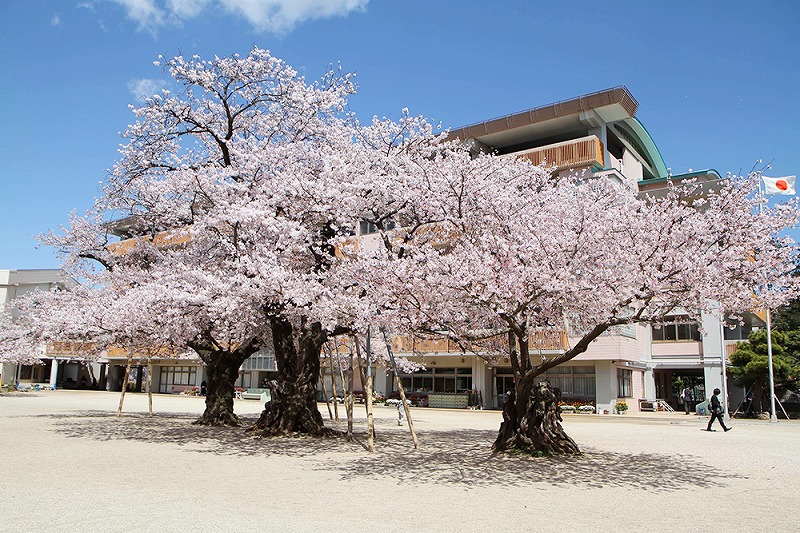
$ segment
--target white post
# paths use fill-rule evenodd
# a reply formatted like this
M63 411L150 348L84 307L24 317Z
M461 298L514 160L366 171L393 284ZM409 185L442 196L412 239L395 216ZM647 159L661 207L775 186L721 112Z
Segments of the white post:
M770 423L777 423L777 418L775 408L775 402L774 379L772 354L771 331L771 314L768 307L766 310L767 334L768 360L768 366L770 382ZM762 189L762 178L759 172L758 186L762 201L759 205L759 212L762 212L763 208L763 201L764 197Z
M58 367L58 360L53 357L51 365L51 369L49 385L55 390L56 386Z
M730 414L727 381L727 370L726 366L727 360L727 351L724 339L724 331L725 325L724 312L721 312L720 326L721 328L720 342L722 382L722 388L724 407L724 413L723 417L725 421L730 421Z
M769 309L766 310L767 334L768 362L770 385L770 423L776 423L777 419L775 407L775 393L773 367L772 349L771 336L771 314Z

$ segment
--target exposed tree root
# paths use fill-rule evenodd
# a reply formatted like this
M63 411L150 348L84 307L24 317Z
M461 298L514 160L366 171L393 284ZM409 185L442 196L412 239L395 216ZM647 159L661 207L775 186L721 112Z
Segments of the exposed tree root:
M534 386L523 409L517 403L517 390L510 392L503 409L503 421L493 448L493 452L522 452L533 455L572 455L581 453L576 443L564 432L558 404L560 397L559 389L551 387L549 382L545 380Z

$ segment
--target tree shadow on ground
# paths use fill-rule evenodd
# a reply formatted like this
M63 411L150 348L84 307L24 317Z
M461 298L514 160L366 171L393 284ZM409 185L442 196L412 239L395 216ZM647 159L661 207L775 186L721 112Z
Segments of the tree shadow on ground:
M247 456L288 456L313 460L317 469L338 472L343 480L377 477L390 478L399 483L426 484L431 483L470 487L498 485L513 486L541 483L543 491L553 485L571 485L589 488L613 486L668 492L694 487L705 489L741 475L722 471L699 462L696 457L647 453L632 454L618 453L584 447L584 454L572 457L535 457L516 455L491 455L491 444L496 436L496 431L476 430L423 431L419 434L420 448L415 450L407 429L397 427L394 420L376 420L375 453L366 452L367 431L361 427L354 435L354 441L348 442L341 433L325 438L303 437L257 438L246 434L243 428L256 421L242 417L243 427L212 427L191 425L198 416L190 414L153 415L127 414L119 418L107 412L98 411L69 415L44 415L54 419L56 432L67 437L97 440L121 440L182 446L193 452ZM326 420L326 426L342 432L346 421L334 422Z

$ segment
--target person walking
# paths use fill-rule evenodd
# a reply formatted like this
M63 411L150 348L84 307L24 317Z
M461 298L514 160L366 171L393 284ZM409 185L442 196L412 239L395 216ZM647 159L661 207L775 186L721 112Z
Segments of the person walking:
M711 416L706 431L716 431L712 429L712 425L715 419L717 419L725 432L729 431L731 428L725 426L723 419L724 409L718 397L721 392L719 388L715 388L712 396L709 402L709 409Z
M692 393L691 389L687 384L682 393L682 399L684 404L685 414L689 416L691 408Z
M403 401L401 398L397 404L398 418L397 426L401 426L406 419L405 412L405 406L403 405Z

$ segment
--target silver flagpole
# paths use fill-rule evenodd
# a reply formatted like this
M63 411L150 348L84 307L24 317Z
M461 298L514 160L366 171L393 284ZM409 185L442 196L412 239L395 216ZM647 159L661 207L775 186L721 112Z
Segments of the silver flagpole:
M723 392L724 410L724 420L726 421L730 420L730 412L728 395L727 374L726 362L727 358L727 348L726 348L724 335L725 329L725 315L723 311L722 315L721 330L721 359L722 381Z
M767 306L766 311L767 343L768 353L768 366L770 385L770 423L777 423L777 418L775 408L775 394L774 383L773 358L771 336L771 315L770 310ZM763 211L763 206L764 194L762 190L762 177L759 172L759 182L758 180L759 191L762 201L759 205L759 210L761 214Z

